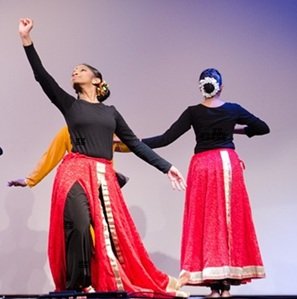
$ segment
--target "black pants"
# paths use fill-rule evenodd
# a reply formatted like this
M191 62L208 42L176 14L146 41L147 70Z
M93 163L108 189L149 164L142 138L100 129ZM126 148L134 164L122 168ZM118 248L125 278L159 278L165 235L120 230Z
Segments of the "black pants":
M91 220L88 201L85 192L79 183L75 183L71 188L67 196L64 212L64 225L66 248L66 290L76 290L81 291L82 289L91 285L91 269L92 241L90 233L90 228ZM107 223L108 224L106 212L101 187L99 190L99 198L103 213ZM116 257L116 252L113 240L110 236L111 247ZM108 226L109 233L111 236L109 225Z
M70 190L67 196L64 212L64 224L66 248L66 290L76 290L81 291L82 289L91 285L91 272L90 265L92 250L92 241L90 231L91 220L88 201L85 192L79 183L75 183Z
M230 281L226 279L224 280L219 280L216 282L210 285L212 291L216 291L218 292L223 291L221 292L225 291L229 291L230 289Z

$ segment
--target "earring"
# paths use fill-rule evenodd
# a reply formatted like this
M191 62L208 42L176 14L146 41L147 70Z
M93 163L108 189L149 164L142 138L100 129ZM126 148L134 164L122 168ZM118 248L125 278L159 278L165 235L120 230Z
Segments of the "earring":
M93 85L97 85L97 87L100 83L100 81L99 83L97 79L92 79L92 83Z

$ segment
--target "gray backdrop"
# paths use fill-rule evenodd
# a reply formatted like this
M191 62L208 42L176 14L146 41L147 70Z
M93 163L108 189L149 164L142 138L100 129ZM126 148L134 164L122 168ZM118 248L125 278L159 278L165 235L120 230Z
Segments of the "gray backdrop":
M233 294L297 294L296 185L296 105L297 1L291 0L120 0L50 0L0 0L1 76L0 145L5 152L0 158L0 293L42 293L54 290L47 260L47 239L51 190L54 172L34 188L8 188L5 183L11 179L23 177L31 171L55 134L65 124L61 114L48 100L34 79L18 37L18 19L27 16L34 19L36 25L31 35L46 68L67 91L72 92L70 81L71 71L76 64L86 62L100 68L113 93L108 103L116 106L139 137L146 137L162 133L182 112L187 106L197 104L201 99L197 84L199 73L207 67L216 67L223 73L225 100L237 102L266 121L271 127L271 135L249 139L244 136L236 136L237 150L246 165L245 175L257 233L268 277L234 289ZM181 228L183 210L184 192L173 191L167 177L132 154L115 154L115 168L131 177L129 183L123 190L125 198L152 259L162 270L178 276ZM195 143L193 132L188 132L173 144L157 151L180 169L185 176ZM207 293L206 288L183 288L197 294Z

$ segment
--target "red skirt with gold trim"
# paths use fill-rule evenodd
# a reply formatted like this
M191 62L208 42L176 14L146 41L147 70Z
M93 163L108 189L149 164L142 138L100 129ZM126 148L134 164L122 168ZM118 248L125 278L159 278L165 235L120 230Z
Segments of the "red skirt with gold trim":
M183 226L181 257L181 269L180 278L187 284L208 285L218 280L225 279L239 283L245 283L254 278L263 278L265 274L253 223L251 210L243 176L243 163L239 159L235 151L231 149L217 149L195 154L192 158L189 168L188 174Z
M130 292L143 292L175 295L174 290L176 281L156 268L145 249L125 203L112 166L112 162L101 159L92 158L79 154L70 153L64 159L57 171L53 189L50 221L49 244L49 258L50 266L57 291L65 290L66 270L63 216L66 197L73 184L77 181L83 187L89 202L91 219L94 230L95 241L91 264L92 286L98 291L109 291L122 290ZM104 216L102 205L99 199L99 187L102 187L103 199L107 216ZM111 245L111 237L115 248L115 252Z

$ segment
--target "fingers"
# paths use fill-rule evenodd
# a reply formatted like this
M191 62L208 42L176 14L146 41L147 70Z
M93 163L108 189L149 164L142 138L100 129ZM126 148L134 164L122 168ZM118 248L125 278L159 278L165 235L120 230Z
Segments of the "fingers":
M19 20L19 29L20 31L29 32L32 30L33 26L33 20L29 18L23 18Z
M179 185L181 189L182 190L186 190L187 185L186 184L186 183L183 178L179 181Z
M33 20L29 18L22 18L19 20L22 24L26 25L31 24L29 25L33 24Z
M182 189L182 187L178 180L176 178L172 178L171 181L172 188L175 190L179 190L180 192Z
M20 179L18 180L12 180L7 183L7 186L10 187L14 186L17 187L26 187L27 185L25 180L24 179Z
M179 179L174 179L172 182L173 188L174 190L178 189L177 190L181 191L186 189L186 185L182 178L177 178Z
M171 182L172 188L175 190L179 190L179 191L187 189L186 188L186 183L183 177L175 167L171 167L171 168L168 173L169 178Z
M15 186L18 186L19 185L17 181L10 181L6 184L10 187Z
M186 183L183 177L180 173L178 173L178 177L176 179L177 183L182 190L185 190L186 188Z
M176 185L174 181L175 180L171 180L171 185L174 190L176 190Z

